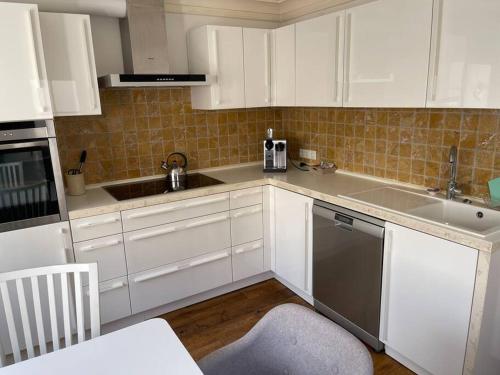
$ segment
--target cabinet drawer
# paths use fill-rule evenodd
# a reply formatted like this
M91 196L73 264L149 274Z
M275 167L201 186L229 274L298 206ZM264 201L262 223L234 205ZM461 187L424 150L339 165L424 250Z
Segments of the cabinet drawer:
M231 209L236 209L249 206L260 204L262 203L262 191L263 193L262 187L255 187L257 188L252 188L239 190L230 192L230 205Z
M185 261L135 274L129 275L130 291L132 310L134 314L200 293L232 282L231 257L231 253L230 249L215 252Z
M134 273L187 259L218 250L230 248L230 222L229 213L226 212L188 220L127 233L124 234L126 256L129 273Z
M105 324L131 315L128 281L126 276L100 283L99 282L100 304L100 316L101 324ZM85 313L86 327L90 327L89 299L88 294L88 287L84 287L84 295L86 299L86 311Z
M263 209L262 204L253 206L231 211L231 237L232 245L238 245L261 239L263 236Z
M229 210L229 193L223 193L209 196L185 200L143 208L128 210L122 212L123 224L123 228L125 232L174 222L221 212Z
M237 281L264 272L263 259L264 253L263 244L263 240L259 240L250 243L237 246L232 248L233 281Z
M127 274L123 241L122 234L104 237L98 239L75 243L74 248L76 262L86 263L98 262L99 281L103 281L113 279Z
M71 229L74 242L78 242L110 235L117 234L122 232L122 226L120 212L107 214L78 219L70 221Z

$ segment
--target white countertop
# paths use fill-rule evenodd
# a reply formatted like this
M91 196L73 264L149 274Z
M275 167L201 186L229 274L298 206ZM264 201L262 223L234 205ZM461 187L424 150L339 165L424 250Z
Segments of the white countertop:
M287 173L268 174L262 172L261 164L226 167L217 169L202 170L199 172L224 182L224 184L191 190L122 201L117 201L101 187L115 183L109 183L88 187L86 195L77 197L67 196L68 211L70 219L74 219L107 213L165 203L263 185L271 185L292 191L363 213L388 221L487 252L492 252L500 248L500 238L483 238L437 223L404 214L404 210L411 203L406 200L392 202L391 210L383 206L369 205L350 199L346 195L365 191L389 185L414 192L425 194L425 190L419 190L403 184L397 184L392 181L356 175L350 173L340 172L333 174L320 175L312 172L304 172L290 167ZM121 183L141 180L140 179L114 182ZM146 179L151 179L161 177L157 176ZM428 198L423 194L422 199Z

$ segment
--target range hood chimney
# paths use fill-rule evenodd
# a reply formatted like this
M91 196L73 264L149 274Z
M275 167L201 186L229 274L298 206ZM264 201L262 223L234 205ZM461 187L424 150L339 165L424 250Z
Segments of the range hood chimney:
M120 20L120 24L125 74L112 74L99 78L100 87L137 87L160 86L197 86L209 84L209 78L204 74L170 74L167 51L167 39L165 15L163 0L127 0L127 16Z

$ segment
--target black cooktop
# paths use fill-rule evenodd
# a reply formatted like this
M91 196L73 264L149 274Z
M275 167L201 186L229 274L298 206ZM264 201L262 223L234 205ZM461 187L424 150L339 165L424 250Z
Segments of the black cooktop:
M112 195L116 200L121 201L131 199L180 191L222 184L223 182L199 173L193 173L186 176L177 184L167 180L166 178L146 181L109 186L105 186L104 189Z

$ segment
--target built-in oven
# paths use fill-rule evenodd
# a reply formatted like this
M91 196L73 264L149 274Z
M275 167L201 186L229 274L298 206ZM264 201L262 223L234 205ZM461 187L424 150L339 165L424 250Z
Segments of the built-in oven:
M63 184L54 129L53 120L21 122L11 123L0 123L0 232L7 231L62 221L68 218L65 201Z

